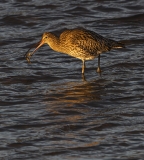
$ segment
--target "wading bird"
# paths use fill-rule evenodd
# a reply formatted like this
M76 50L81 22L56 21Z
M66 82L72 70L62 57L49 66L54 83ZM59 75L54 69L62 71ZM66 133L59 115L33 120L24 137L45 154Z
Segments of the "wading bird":
M34 52L44 44L48 44L52 50L62 53L67 54L71 56L79 59L82 60L82 73L84 76L85 68L85 61L88 60L92 60L97 57L98 57L98 65L97 72L101 73L100 64L100 54L104 52L110 51L111 49L120 48L124 48L124 44L120 43L120 42L109 39L102 36L92 31L82 28L78 28L74 29L68 29L61 33L59 37L50 32L47 32L43 33L42 38L38 44L37 45L33 52L28 52L31 50L29 49L25 56L28 62L30 62L30 59Z

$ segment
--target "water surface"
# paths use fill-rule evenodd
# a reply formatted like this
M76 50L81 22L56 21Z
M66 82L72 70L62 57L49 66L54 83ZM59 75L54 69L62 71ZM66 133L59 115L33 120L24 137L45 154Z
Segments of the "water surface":
M0 130L0 159L8 160L13 159L21 159L25 160L38 159L70 159L79 160L88 159L111 160L129 159L134 160L143 159L144 155L144 107L144 49L143 45L144 39L144 4L143 0L131 1L126 0L114 1L105 0L75 1L50 1L42 0L28 1L12 0L14 1L2 0L0 7L0 48ZM97 64L97 60L86 62L86 68L85 73L86 81L83 81L81 75L81 61L66 55L54 52L46 45L39 49L32 58L32 63L28 64L23 56L32 45L40 40L43 32L50 31L59 34L66 28L74 28L76 27L83 27L89 29L109 38L122 41L126 44L126 49L115 50L105 53L101 57L101 67L103 71L100 77L96 72Z

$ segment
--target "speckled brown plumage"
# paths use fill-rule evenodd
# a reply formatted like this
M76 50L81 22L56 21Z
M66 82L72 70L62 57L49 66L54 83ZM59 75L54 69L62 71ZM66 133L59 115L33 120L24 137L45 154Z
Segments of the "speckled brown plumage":
M26 57L29 61L30 58L37 49L41 46L46 43L55 51L67 54L76 58L81 59L83 63L82 68L82 72L84 75L85 61L87 60L91 60L97 57L98 57L98 67L97 72L101 72L100 65L100 55L102 52L106 52L109 51L114 48L122 48L125 46L121 43L110 39L105 38L102 36L92 31L81 28L77 28L75 29L65 30L64 33L63 31L59 37L49 32L45 32L43 35L41 40L35 50L31 53L26 53Z

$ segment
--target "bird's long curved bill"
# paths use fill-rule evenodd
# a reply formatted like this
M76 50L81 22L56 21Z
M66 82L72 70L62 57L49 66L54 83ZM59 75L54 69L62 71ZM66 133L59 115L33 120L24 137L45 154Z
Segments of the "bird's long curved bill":
M30 63L30 59L35 52L45 43L42 39L41 41L36 44L28 50L24 56L29 63ZM33 48L35 47L35 49L31 52L29 51Z

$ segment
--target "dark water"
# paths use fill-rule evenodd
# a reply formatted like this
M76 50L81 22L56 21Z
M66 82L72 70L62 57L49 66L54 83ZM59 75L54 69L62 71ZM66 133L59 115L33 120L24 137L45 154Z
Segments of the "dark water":
M85 159L112 160L142 160L144 156L144 0L121 0L117 1L113 0L92 0L88 1L84 0L78 1L37 0L33 1L23 0L2 0L0 6L0 159L5 160L17 159L28 160L34 159L38 160L57 159L62 159L81 160ZM101 56L101 66L103 71L100 77L96 72L97 64L97 60L87 62L85 74L87 81L83 81L81 75L81 61L63 54L57 53L53 51L47 46L43 46L32 58L32 63L29 65L23 57L25 53L31 45L39 41L43 32L48 31L59 33L66 28L74 28L79 26L92 30L106 37L125 42L127 46L127 49L114 50Z

